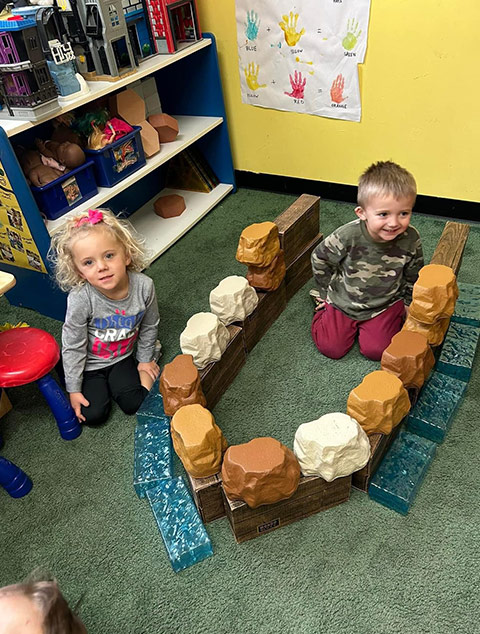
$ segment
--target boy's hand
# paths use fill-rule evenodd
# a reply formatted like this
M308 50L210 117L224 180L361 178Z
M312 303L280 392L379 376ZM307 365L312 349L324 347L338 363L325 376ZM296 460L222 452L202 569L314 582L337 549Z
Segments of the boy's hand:
M81 405L88 407L90 403L83 395L81 392L69 393L70 401L71 405L74 410L75 414L80 422L85 422L85 417L81 413Z
M147 363L143 362L138 364L137 368L138 372L145 372L151 377L154 382L159 375L160 371L159 365L154 361L152 361Z

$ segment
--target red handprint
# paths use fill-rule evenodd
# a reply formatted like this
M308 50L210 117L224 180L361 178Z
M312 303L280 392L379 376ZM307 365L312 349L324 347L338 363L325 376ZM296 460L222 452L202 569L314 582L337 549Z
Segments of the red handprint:
M304 93L306 82L306 78L303 78L301 72L295 71L294 76L290 75L289 76L290 81L292 89L290 93L286 91L283 93L296 99L304 99Z
M336 103L341 104L347 97L343 97L343 93L345 82L343 75L340 73L332 83L330 91L331 100Z

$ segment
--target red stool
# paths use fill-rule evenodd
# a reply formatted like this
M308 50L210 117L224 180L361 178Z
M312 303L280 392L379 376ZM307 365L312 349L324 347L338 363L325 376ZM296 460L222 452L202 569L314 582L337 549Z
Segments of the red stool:
M60 357L60 352L58 344L50 334L40 329L27 327L8 330L0 333L0 387L9 388L23 385L36 381L56 420L62 439L71 440L79 436L82 429L67 398L49 372L53 369Z

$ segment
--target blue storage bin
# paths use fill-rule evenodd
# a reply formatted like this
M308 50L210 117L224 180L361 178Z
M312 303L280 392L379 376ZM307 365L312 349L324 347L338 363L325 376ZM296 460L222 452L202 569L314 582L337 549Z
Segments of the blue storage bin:
M97 194L97 186L95 181L94 166L93 161L89 160L79 167L73 170L42 187L31 186L32 192L40 210L45 214L48 219L53 220L59 217L87 200Z
M134 130L116 141L99 150L85 150L88 157L94 161L95 171L95 175L98 185L105 187L112 187L119 182L144 165L146 161L140 134L141 127L137 126L132 126Z

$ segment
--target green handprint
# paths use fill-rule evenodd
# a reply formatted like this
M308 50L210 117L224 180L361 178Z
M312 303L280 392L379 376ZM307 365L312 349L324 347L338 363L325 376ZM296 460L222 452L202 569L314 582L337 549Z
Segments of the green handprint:
M342 39L342 45L346 51L351 51L355 47L362 32L359 28L358 21L354 18L350 18L347 23L347 32L346 36Z
M282 15L283 21L278 24L284 32L285 42L286 40L287 45L292 47L296 45L305 31L304 27L300 32L297 32L297 23L299 15L292 12L294 11L290 11L289 15Z

